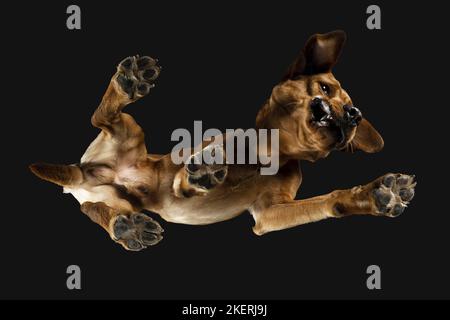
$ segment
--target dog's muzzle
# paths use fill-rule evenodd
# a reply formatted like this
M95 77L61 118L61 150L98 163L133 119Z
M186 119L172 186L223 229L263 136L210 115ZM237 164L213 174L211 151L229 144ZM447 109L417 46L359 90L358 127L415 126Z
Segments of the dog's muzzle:
M339 117L333 112L327 102L320 98L314 98L311 102L310 106L312 114L312 122L319 127L325 127L336 126L345 129L355 127L358 125L362 118L362 115L359 109L353 106L348 105L344 105L343 108L344 111L343 116Z

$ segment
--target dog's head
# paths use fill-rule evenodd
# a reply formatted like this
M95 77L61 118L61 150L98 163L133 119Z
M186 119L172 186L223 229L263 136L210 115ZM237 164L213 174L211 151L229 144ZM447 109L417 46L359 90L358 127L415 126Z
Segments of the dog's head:
M331 72L340 55L347 37L343 31L335 31L325 34L317 34L309 38L299 55L289 68L282 82L274 88L270 99L258 116L257 122L259 127L280 128L280 147L285 149L280 151L289 156L298 156L313 160L325 156L333 150L349 149L370 152L376 152L381 150L384 143L380 135L362 115L361 111L353 104L349 95L341 86Z

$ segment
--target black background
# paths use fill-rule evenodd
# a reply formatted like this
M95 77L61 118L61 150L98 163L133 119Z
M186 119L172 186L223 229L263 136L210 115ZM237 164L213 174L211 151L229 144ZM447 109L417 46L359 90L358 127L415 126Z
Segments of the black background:
M372 2L326 1L273 1L265 3L253 1L129 1L120 2L44 1L3 6L1 23L3 67L2 112L2 192L0 298L185 298L261 299L344 298L450 298L450 284L448 251L450 218L446 203L446 159L448 83L445 79L445 13L440 2L377 2L382 8L382 30L371 31L366 28L366 8ZM163 223L166 238L158 245L138 253L127 252L109 239L108 235L79 211L79 205L71 195L63 195L60 188L40 180L28 172L27 165L34 162L76 163L98 131L90 125L90 117L101 98L117 63L127 56L136 54L156 56L164 69L151 95L126 108L145 130L148 149L153 153L168 153L175 143L170 141L171 131L182 127L192 130L194 120L202 120L205 128L252 128L258 110L310 34L342 28L348 35L348 42L334 73L355 103L384 137L386 145L382 152L374 155L338 153L316 163L303 163L304 182L297 197L304 198L368 182L389 171L416 174L418 182L415 200L400 218L394 219L364 216L324 221L258 237L251 232L253 221L248 213L228 222L200 227ZM74 2L82 9L82 31L66 30L66 7ZM380 265L382 272L382 291L369 291L366 287L366 267L372 264ZM82 291L66 290L66 267L73 263L82 268Z

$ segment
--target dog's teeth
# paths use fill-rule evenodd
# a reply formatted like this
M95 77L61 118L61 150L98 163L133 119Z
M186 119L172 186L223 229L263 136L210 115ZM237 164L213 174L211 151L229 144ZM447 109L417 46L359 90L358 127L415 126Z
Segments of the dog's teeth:
M323 127L324 126L328 126L328 122L324 121L321 121L317 122L317 125Z
M324 115L320 120L320 121L324 121L331 120L332 119L331 115Z
M324 115L320 120L316 122L317 125L322 127L324 126L328 126L329 124L329 120L330 120L333 118L329 115Z

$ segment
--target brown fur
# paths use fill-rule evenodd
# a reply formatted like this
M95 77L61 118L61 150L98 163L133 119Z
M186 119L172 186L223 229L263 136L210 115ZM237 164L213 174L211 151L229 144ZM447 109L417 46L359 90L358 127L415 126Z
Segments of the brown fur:
M140 250L161 240L162 228L150 218L137 213L144 209L158 213L165 221L190 224L208 224L230 219L247 210L253 215L255 222L253 230L258 235L332 217L341 217L353 214L364 214L394 216L412 199L414 184L412 177L398 174L388 174L366 185L344 190L337 190L325 195L303 200L294 200L302 180L298 160L314 161L327 156L335 147L335 137L325 129L311 126L311 112L309 106L314 97L320 96L329 103L336 117L343 117L343 105L352 105L350 97L330 72L340 54L346 38L343 32L336 32L311 37L280 83L274 87L272 94L258 114L256 121L257 128L280 129L280 169L277 175L262 176L254 165L222 165L208 166L201 164L193 174L186 165L174 165L169 155L148 155L144 140L144 133L131 116L122 112L124 107L147 93L160 70L152 58L129 58L120 64L108 87L100 105L92 117L92 124L102 130L83 155L80 166L68 166L36 164L29 167L37 176L54 183L64 186L65 192L72 193L80 203L82 211L109 233L111 238L130 250ZM383 148L383 139L368 121L363 119L359 126L345 130L345 144L340 148L376 152ZM207 175L211 188L205 189L198 180ZM328 85L332 94L326 95L320 90L323 83ZM156 75L149 80L143 73L147 70L153 71ZM223 170L225 177L214 178L214 174ZM123 76L131 81L124 84ZM143 93L137 88L144 84Z

